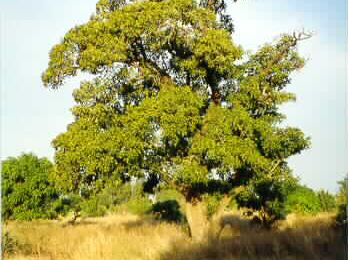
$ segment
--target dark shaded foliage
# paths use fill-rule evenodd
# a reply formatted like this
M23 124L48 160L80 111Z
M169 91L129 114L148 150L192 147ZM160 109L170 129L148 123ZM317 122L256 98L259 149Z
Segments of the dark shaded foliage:
M172 222L182 222L184 218L180 210L180 206L178 202L175 200L168 200L164 201L156 202L152 207L152 212L158 219L167 221Z

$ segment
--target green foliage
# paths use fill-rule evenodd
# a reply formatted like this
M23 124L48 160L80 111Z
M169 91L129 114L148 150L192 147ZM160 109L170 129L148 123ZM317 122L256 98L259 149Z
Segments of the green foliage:
M331 212L335 210L336 206L335 197L327 191L323 190L319 190L316 195L317 195L318 198L320 203L320 208L322 212Z
M279 218L284 207L285 187L292 177L285 159L309 147L309 141L299 129L280 125L285 116L279 112L279 105L295 100L295 95L284 90L290 82L290 74L303 67L304 61L295 50L302 35L283 35L273 44L266 44L255 53L249 55L233 42L231 19L225 14L226 6L224 1L202 1L198 3L192 0L132 1L128 4L124 1L101 1L97 5L96 13L84 24L74 27L66 34L61 42L52 48L48 67L41 77L45 85L56 88L63 84L65 79L82 71L96 75L93 80L84 83L73 93L77 104L72 110L75 119L65 132L56 137L53 143L56 151L57 177L60 187L67 192L77 193L86 192L86 197L102 192L109 180L125 182L131 177L158 176L159 182L174 188L182 194L188 202L201 199L205 193L226 193L234 187L238 204L260 212L264 219L273 220Z
M115 212L127 212L139 215L144 215L151 211L152 204L143 191L143 187L142 182L139 181L134 183L128 183L122 184L117 187L111 188L96 196L101 200L105 202L100 205L104 205L108 211Z
M179 203L175 200L167 200L163 201L160 201L155 203L152 207L151 212L159 219L171 222L182 222L184 218L182 212L180 211L180 207Z
M52 181L52 172L55 170L52 164L47 158L39 158L33 154L28 153L17 157L11 157L3 161L1 173L2 181L2 216L6 219L28 220L40 218L54 218L60 212L61 208L56 206L59 202L59 195Z
M206 205L207 209L207 213L208 217L214 216L212 215L215 213L216 213L220 204L221 198L222 200L222 195L219 193L215 193L213 194L205 195L203 199L203 200Z
M179 192L175 189L165 188L163 188L156 192L156 197L157 201L161 201L174 200L178 201L178 202L182 207L183 205L184 199L185 199L180 192Z
M230 199L229 204L228 202L227 208L231 210L237 210L238 208L238 204L235 197L233 195Z
M308 214L313 215L321 211L321 203L319 198L315 192L311 189L305 186L303 186L299 185L289 195L286 202L286 208L288 212L302 214Z
M339 188L339 190L336 196L336 202L338 205L341 204L346 204L348 201L348 188L346 182L346 180L343 180L338 182Z
M95 217L104 216L108 212L121 212L125 211L134 214L143 215L149 212L151 208L151 203L144 193L142 189L143 187L141 182L131 184L129 183L122 184L120 183L113 186L109 186L97 193L85 198L80 198L78 205L79 209L81 212L82 216L89 217Z
M183 210L185 205L185 199L181 193L177 189L169 188L164 186L157 189L156 194L155 192L157 202L153 204L151 212L159 219L171 222L180 222L182 223L185 219Z
M347 185L345 180L343 180L338 182L339 186L339 190L336 196L336 204L338 208L337 210L337 214L336 219L339 224L344 224L347 219L347 214L346 209L347 211L348 197L348 192Z
M150 200L145 197L134 197L136 198L132 198L128 201L122 204L116 206L114 209L117 212L127 212L138 215L147 215L150 211L151 213L152 205L152 204Z
M320 212L331 212L335 210L336 206L335 197L328 192L324 190L320 190L316 192L306 186L298 184L289 190L289 194L286 201L286 211L291 213L295 213L305 215L312 215L316 214Z
M98 217L103 216L106 214L107 210L107 204L106 206L103 200L102 200L98 197L93 197L82 201L81 206L81 210L82 216L91 217Z
M346 211L347 211L346 207L348 207L344 204L339 204L337 210L336 219L337 223L342 225L342 224L346 223L347 219L347 215Z
M72 210L76 209L80 201L80 198L74 195L70 196L63 195L53 202L52 205L53 211L58 213L56 214L58 214L63 216L67 214Z
M273 222L279 219L284 219L286 216L286 199L289 192L295 184L296 180L290 175L286 176L286 175L278 179L265 176L261 178L253 179L246 185L243 185L236 189L235 194L235 198L239 207L243 207L251 210L257 213L255 217L262 223L269 228L273 223Z

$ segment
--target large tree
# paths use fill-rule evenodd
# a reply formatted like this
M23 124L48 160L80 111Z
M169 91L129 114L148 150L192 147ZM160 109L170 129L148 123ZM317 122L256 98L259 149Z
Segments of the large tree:
M206 229L195 218L201 210L202 194L216 192L228 193L232 188L240 205L257 210L263 220L279 217L275 209L281 207L284 199L283 184L292 179L286 159L308 147L309 141L299 129L279 125L286 117L279 112L279 106L286 102L296 100L294 94L286 92L285 88L290 82L290 73L303 67L305 61L297 54L296 47L303 34L283 35L273 44L267 44L253 54L248 54L232 40L233 30L231 19L225 12L225 1L168 0L162 1L117 1L99 0L96 11L87 23L75 27L66 34L61 42L53 47L50 53L49 65L42 78L46 86L58 88L68 76L74 76L80 71L96 75L93 80L82 82L80 88L73 93L77 104L72 110L75 119L68 129L54 140L58 177L68 192L81 192L82 188L95 192L111 180L124 180L132 176L154 177L160 181L175 188L185 196L187 204L186 212L192 235L198 239L205 237Z

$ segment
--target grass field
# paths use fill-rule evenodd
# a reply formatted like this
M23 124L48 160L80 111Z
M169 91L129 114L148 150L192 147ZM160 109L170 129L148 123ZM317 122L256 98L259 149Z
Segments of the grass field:
M313 217L302 217L290 216L286 221L280 222L276 229L271 231L244 225L242 219L240 224L235 221L232 227L225 227L219 239L210 239L207 243L199 244L192 242L183 226L157 221L151 218L141 218L134 215L120 214L99 218L86 218L73 225L68 225L63 221L8 222L4 228L14 240L12 254L4 254L4 259L42 259L75 260L115 259L119 260L128 259L134 260L141 259L153 260L160 259L170 260L185 259L296 259L343 259L344 252L342 232L338 229L333 227L332 215L320 215ZM226 214L225 218L232 217Z

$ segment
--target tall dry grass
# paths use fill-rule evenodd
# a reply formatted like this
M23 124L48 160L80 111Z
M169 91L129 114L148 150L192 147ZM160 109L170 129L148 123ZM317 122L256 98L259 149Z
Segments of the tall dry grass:
M176 244L172 245L172 249L162 254L161 259L168 259L183 260L190 259L194 260L203 259L220 259L225 260L230 259L271 260L315 260L319 259L328 260L335 260L344 259L344 243L343 230L336 228L333 224L333 215L324 214L313 217L299 217L292 216L286 221L280 222L278 226L272 230L261 229L251 225L246 225L244 219L239 226L237 223L234 228L224 229L220 240L210 240L208 244ZM232 220L229 223L236 223L235 216L231 216ZM238 234L231 237L231 233Z
M4 228L9 231L11 235L18 239L22 245L28 245L4 259L65 259L84 259L88 260L109 259L131 260L144 259L154 260L158 259L171 260L186 259L305 259L343 259L343 240L339 229L334 229L331 215L321 215L314 217L300 217L290 216L288 220L281 222L275 230L264 230L250 225L244 220L238 221L238 215L225 215L223 223L232 224L223 229L219 239L213 238L204 243L196 243L190 240L187 234L181 226L125 214L126 215L116 215L100 218L88 218L75 225L64 225L64 222L54 221L10 222Z
M83 220L79 223L67 226L64 222L50 221L14 222L8 223L6 229L23 244L31 245L31 252L26 252L26 256L19 252L6 259L63 259L61 260L78 259L92 260L101 259L159 259L159 253L163 251L169 250L172 243L183 242L187 238L179 226L173 224L159 223L152 220L145 220L133 215L117 215L100 218L91 218Z

